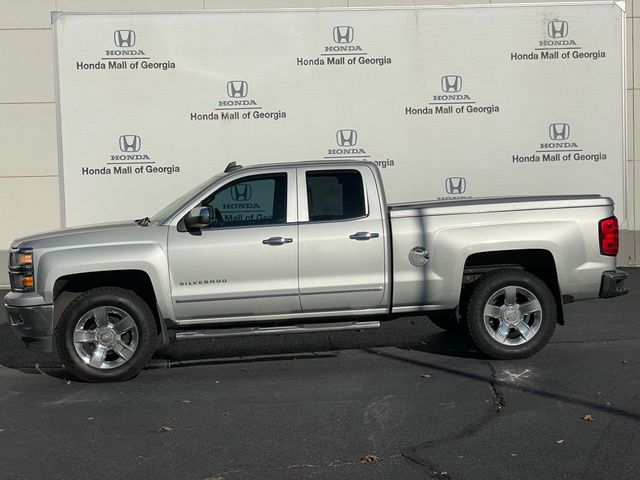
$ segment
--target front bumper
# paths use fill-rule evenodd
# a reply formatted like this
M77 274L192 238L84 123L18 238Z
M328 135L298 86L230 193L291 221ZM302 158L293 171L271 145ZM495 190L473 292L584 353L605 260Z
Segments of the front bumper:
M629 289L624 287L624 283L628 276L628 273L620 270L613 271L608 271L603 273L602 276L600 292L599 296L602 298L608 298L623 295L629 292Z
M27 348L32 351L41 352L53 352L54 348L53 336L54 332L53 320L54 320L54 305L43 305L16 307L5 304L5 308L7 312L12 329L25 343Z

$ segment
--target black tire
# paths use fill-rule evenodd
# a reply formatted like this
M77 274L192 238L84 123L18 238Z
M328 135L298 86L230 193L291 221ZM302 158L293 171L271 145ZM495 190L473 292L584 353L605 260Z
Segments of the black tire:
M147 303L130 290L114 287L100 287L88 291L75 298L64 311L56 330L56 344L58 352L65 364L79 380L90 382L111 382L127 380L137 375L149 362L154 352L157 338L157 329L153 314Z
M453 309L449 310L441 310L428 312L427 315L431 322L438 327L450 333L458 335L466 335L466 331L463 327L457 309Z
M557 309L554 297L548 286L538 277L526 271L507 269L490 272L474 282L466 313L466 322L469 335L480 351L490 358L503 360L525 358L535 354L547 344L552 336L557 322Z

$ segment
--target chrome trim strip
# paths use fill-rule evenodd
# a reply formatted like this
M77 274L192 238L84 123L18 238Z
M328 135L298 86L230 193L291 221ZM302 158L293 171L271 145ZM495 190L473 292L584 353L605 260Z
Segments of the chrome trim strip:
M216 295L218 296L196 296L179 299L175 299L175 304L217 301L248 300L255 299L297 296L299 292L293 292L291 293L279 293L273 294L251 295L250 294L230 296Z
M312 295L335 294L353 293L372 292L379 292L383 291L384 287L382 286L378 286L376 287L369 287L355 288L335 290L336 289L316 289L312 290L300 291L301 295Z
M211 338L239 337L250 336L282 334L291 334L321 332L374 329L380 327L380 322L376 321L355 322L342 322L319 324L304 324L287 326L271 327L255 327L224 329L226 328L176 332L176 340L192 339Z
M425 305L403 306L396 306L392 307L391 314L401 313L414 312L419 312L439 310L443 310L450 309L456 307L451 305L433 304L435 305Z

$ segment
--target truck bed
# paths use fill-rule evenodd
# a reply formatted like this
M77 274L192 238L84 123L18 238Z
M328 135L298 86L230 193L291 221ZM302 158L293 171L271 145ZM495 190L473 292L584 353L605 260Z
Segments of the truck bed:
M579 195L535 196L518 197L514 196L508 197L491 197L451 200L435 200L424 202L413 202L389 204L388 208L391 218L398 218L428 215L448 215L499 212L509 211L536 210L606 206L613 205L613 201L608 197L595 194Z

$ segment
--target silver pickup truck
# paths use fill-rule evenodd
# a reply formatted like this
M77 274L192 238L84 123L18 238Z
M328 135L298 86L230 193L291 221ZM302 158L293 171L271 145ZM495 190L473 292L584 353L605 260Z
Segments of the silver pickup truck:
M379 328L383 320L402 315L425 314L441 328L469 335L478 348L491 359L512 359L530 356L547 344L557 323L563 324L563 304L578 300L624 294L626 273L616 270L619 235L612 201L599 195L476 199L387 205L379 171L373 163L358 161L326 161L241 167L231 163L225 171L195 188L149 219L60 230L18 239L11 245L9 272L12 290L4 299L13 329L33 351L53 351L54 344L65 363L80 380L109 381L129 379L146 366L155 351L173 340Z

